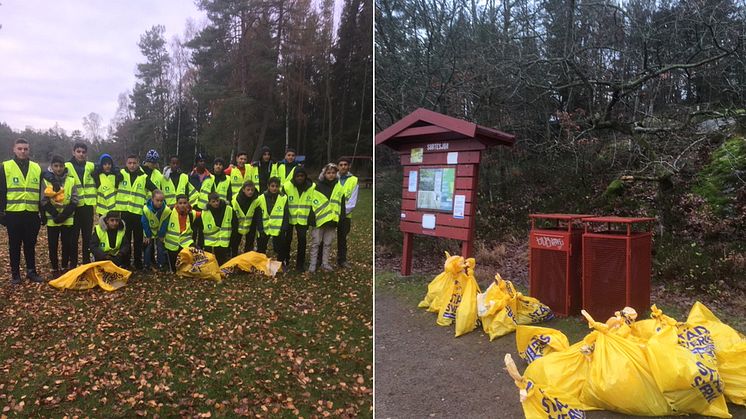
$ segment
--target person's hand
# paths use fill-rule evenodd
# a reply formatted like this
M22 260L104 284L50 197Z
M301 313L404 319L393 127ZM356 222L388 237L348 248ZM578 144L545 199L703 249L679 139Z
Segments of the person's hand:
M149 246L150 244L150 238L145 238L144 237L143 242L145 246Z
M61 214L57 214L53 219L54 223L60 224L64 222L67 218L65 215L60 213Z

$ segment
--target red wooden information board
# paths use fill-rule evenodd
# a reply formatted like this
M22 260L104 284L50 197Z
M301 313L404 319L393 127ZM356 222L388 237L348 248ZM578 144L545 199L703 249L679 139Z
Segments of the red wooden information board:
M398 152L403 169L402 200L400 219L400 230L404 233L401 275L410 275L412 266L412 239L415 234L456 239L462 242L461 255L468 258L472 253L475 222L479 165L482 151L488 147L497 145L512 146L515 140L514 135L420 108L376 135L376 145L386 145Z

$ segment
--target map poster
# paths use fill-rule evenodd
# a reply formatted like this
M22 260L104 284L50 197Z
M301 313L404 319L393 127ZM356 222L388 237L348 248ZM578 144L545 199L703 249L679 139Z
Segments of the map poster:
M421 168L419 172L417 199L417 208L451 212L453 209L453 199L455 179L455 168Z

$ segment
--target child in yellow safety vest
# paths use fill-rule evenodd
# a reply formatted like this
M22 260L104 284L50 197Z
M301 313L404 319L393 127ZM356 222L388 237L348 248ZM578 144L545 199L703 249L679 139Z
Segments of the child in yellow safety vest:
M254 181L245 182L237 195L233 197L232 204L234 215L237 220L237 225L232 233L230 246L231 250L231 257L239 256L239 245L244 238L243 254L254 249L254 243L258 226L262 222L261 217L261 211L256 211L258 204L258 198L259 194L256 189Z
M167 251L168 255L169 264L171 271L175 271L178 253L183 249L194 245L193 234L193 225L201 216L201 212L192 210L187 195L181 194L176 196L176 202L169 217L166 221L166 231L164 241L164 245Z
M143 214L141 218L141 224L143 229L144 239L144 267L146 270L150 269L154 262L158 270L162 270L167 266L166 253L164 242L167 225L167 221L172 211L165 203L165 194L161 190L157 189L152 192L151 198L148 200L143 208Z
M118 211L111 211L104 217L100 218L98 223L95 227L91 240L91 250L96 261L103 261L108 260L121 267L126 263L129 256L130 246L128 242L124 239L126 228L125 223Z
M278 258L283 264L287 264L289 257L289 248L286 242L286 235L289 223L288 219L287 200L287 196L280 194L280 179L276 177L271 177L268 182L268 190L257 198L258 202L256 209L261 215L261 222L257 228L260 233L257 244L257 252L266 254L269 238L272 237L273 248Z
M337 179L337 165L329 162L322 170L316 183L313 199L312 220L315 227L311 233L312 238L309 272L315 272L318 263L320 246L323 246L321 258L321 269L325 271L332 271L333 269L329 262L332 242L336 236L337 228L344 206L344 189Z
M230 258L230 250L229 246L232 231L237 228L237 220L233 213L232 207L228 205L221 199L219 194L213 192L209 194L207 208L201 213L201 226L204 234L205 250L214 254L220 266Z
M56 155L52 157L50 167L42 176L42 194L40 200L40 206L43 210L42 215L46 222L48 234L48 246L53 278L57 278L67 270L75 268L73 253L78 250L74 245L74 235L73 216L79 200L79 185L74 176L69 173L61 156ZM59 263L58 251L60 240L62 247L62 267Z

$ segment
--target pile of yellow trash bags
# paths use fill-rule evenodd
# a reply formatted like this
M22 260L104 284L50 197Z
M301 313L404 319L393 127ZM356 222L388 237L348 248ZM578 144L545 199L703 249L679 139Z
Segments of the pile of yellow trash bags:
M518 325L516 336L518 354L530 364L521 376L509 353L505 357L506 368L519 390L520 398L526 418L550 417L583 418L587 410L609 410L631 415L654 416L697 414L730 419L726 401L746 406L746 337L722 322L705 306L698 302L692 307L686 322L677 322L653 305L650 319L637 321L634 310L626 308L604 323L595 321L587 312L583 313L592 331L581 341L571 345L562 333L553 329Z
M271 259L264 254L252 251L236 256L220 266L213 254L197 248L184 248L178 255L176 265L176 276L215 280L219 283L223 278L238 271L257 273L273 278L281 269L281 262ZM97 286L107 291L114 291L124 286L133 272L119 267L110 261L99 261L80 266L49 282L51 286L61 289L87 290Z
M438 313L437 325L448 326L455 323L455 336L457 337L472 331L478 326L478 319L484 331L491 339L516 331L517 325L540 323L554 317L550 309L535 298L527 297L516 291L512 283L504 280L497 274L493 283L482 293L474 275L476 263L474 258L465 259L461 256L445 253L446 259L443 272L438 275L430 282L425 298L418 304L418 308L424 308L431 312Z

